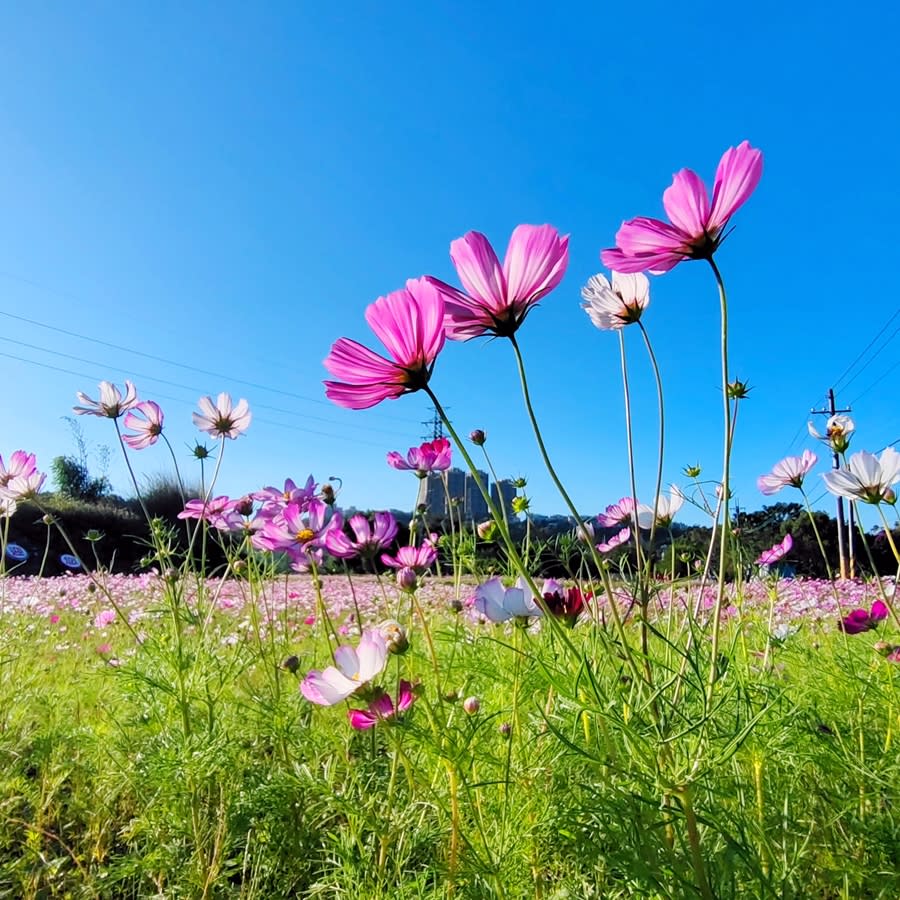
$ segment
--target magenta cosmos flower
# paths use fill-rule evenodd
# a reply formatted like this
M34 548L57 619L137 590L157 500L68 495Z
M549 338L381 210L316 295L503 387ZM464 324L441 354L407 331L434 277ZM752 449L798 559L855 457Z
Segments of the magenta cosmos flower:
M400 680L398 687L397 702L396 707L390 695L381 690L369 704L367 711L352 709L348 711L350 726L356 730L368 730L380 722L391 722L395 720L411 706L416 698L412 685L408 681Z
M388 554L382 554L381 560L386 565L397 570L410 569L417 574L422 574L437 560L437 552L434 546L428 541L418 547L406 546L399 547L395 557Z
M210 396L203 397L197 402L201 412L192 414L194 425L200 430L214 437L235 439L249 428L252 418L247 399L241 399L235 406L229 393L221 392L214 403Z
M533 306L560 283L568 265L568 236L561 237L556 229L548 225L523 225L516 226L510 239L502 267L488 239L481 233L473 231L451 242L450 255L465 293L429 275L427 280L443 293L446 306L446 334L452 340L466 340L486 333L510 337L516 332Z
M701 178L690 169L683 169L675 174L672 185L663 193L663 203L669 222L647 217L638 217L623 223L616 235L616 248L602 250L601 257L604 265L618 272L630 273L648 271L657 275L666 272L685 259L710 259L724 238L726 228L731 217L750 196L761 178L763 161L762 153L744 141L737 147L729 148L723 155L717 168L711 201Z
M124 417L123 424L126 429L130 429L133 433L123 434L122 438L125 443L134 450L144 449L156 443L162 433L164 415L158 404L153 401L144 401L137 404Z
M452 450L449 439L442 437L409 449L405 458L398 451L390 451L387 455L387 462L389 466L399 470L408 470L415 471L421 477L432 471L442 471L450 468L452 457Z
M74 406L73 411L79 415L91 415L116 419L138 404L135 385L130 381L125 381L126 392L124 398L115 384L107 381L100 382L100 399L95 401L82 392L77 392L76 396L84 406Z
M786 534L782 541L776 544L769 549L762 552L756 561L757 565L763 566L767 566L781 560L789 553L793 546L793 540L791 534Z
M299 687L305 699L320 705L332 706L346 699L384 671L388 655L387 644L379 629L371 629L363 632L358 648L345 645L338 647L334 652L335 666L330 666L321 671L311 670Z
M32 453L29 454L22 450L17 450L10 456L8 465L5 465L2 456L0 456L0 487L6 486L12 479L19 477L29 477L36 469L36 456Z
M757 486L761 493L768 496L774 495L787 486L801 488L805 477L817 463L817 455L806 449L801 456L790 456L777 463L770 474L760 476L757 480Z
M325 381L326 396L338 405L353 409L369 408L385 400L423 389L430 379L435 361L444 344L444 301L440 292L425 279L408 280L406 288L379 298L366 309L365 317L370 327L388 351L390 359L381 356L356 341L342 337L335 342L323 364L339 381Z
M608 541L596 545L596 549L602 553L607 553L618 547L623 545L628 542L631 536L631 529L627 527L614 534Z
M886 605L880 600L874 602L870 611L860 608L854 610L840 620L839 628L847 634L856 634L871 630L888 617L889 611Z
M634 515L635 507L633 498L629 497L625 497L616 503L608 506L604 513L598 514L597 519L600 525L607 528L616 526L632 520Z
M398 529L397 521L390 512L382 511L374 513L374 527L363 513L350 516L349 523L355 538L350 537L341 529L331 528L325 533L324 546L333 557L345 559L373 555L389 546L396 536Z

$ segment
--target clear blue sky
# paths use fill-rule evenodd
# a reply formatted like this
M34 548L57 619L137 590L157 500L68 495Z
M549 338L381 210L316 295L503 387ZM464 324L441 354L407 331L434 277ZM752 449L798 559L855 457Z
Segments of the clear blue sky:
M133 378L143 398L160 401L176 448L195 440L189 416L198 395L223 390L248 398L256 418L248 434L227 447L220 487L232 494L293 478L342 476L347 505L407 507L414 499L414 479L386 468L383 454L418 443L429 411L421 394L384 404L369 412L345 412L324 401L321 361L337 336L371 340L362 315L368 302L423 273L456 280L447 255L449 241L472 228L486 232L501 253L515 224L550 222L571 235L571 263L565 281L529 318L520 336L551 453L582 510L591 514L628 492L617 340L594 329L579 307L579 291L624 217L661 214L661 193L681 166L695 168L709 184L721 151L745 138L766 153L763 179L718 258L730 290L733 372L754 385L739 420L733 484L742 507L763 505L754 480L786 453L806 446L806 415L896 311L898 81L895 47L900 18L893 4L669 4L401 3L127 4L89 3L12 5L0 17L0 375L2 379L2 455L20 447L37 452L40 465L74 449L64 421L79 389L96 396L96 381ZM714 478L720 467L719 308L707 266L691 262L654 281L646 321L663 367L670 425L665 480L696 461ZM532 449L508 346L478 341L446 347L432 383L462 432L483 427L500 473L527 476L536 512L563 511ZM895 392L899 316L882 335L886 349L838 392L839 404L854 401L857 447L877 450L900 436ZM649 492L655 453L655 396L638 335L629 333L641 482ZM109 422L81 420L88 441L113 444ZM161 447L137 458L144 473L168 468ZM110 473L118 490L128 491L124 470L115 454Z

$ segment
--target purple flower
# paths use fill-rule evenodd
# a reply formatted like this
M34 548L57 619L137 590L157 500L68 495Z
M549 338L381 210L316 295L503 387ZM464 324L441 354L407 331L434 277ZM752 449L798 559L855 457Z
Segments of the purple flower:
M878 600L873 603L870 611L860 608L854 610L840 620L838 627L847 634L856 634L871 630L887 618L889 611L887 607L882 601Z
M516 226L511 236L502 267L493 248L485 235L472 231L451 243L450 256L465 291L459 290L433 277L426 279L443 294L446 309L445 332L451 340L466 340L486 333L510 337L516 332L533 306L560 283L568 265L568 236L561 237L556 229L549 225L523 225Z
M157 403L153 401L144 401L135 405L125 416L123 422L124 428L133 430L134 434L123 434L122 438L125 443L134 450L144 449L156 443L163 431L163 412Z
M412 705L416 698L412 685L405 680L401 680L398 687L397 702L396 707L390 695L382 691L370 702L367 711L352 709L348 711L348 715L351 727L357 730L368 730L380 722L389 722L395 720Z
M632 521L635 508L633 497L624 497L618 502L607 507L604 513L598 514L597 519L600 525L604 527L614 527L623 523Z
M791 534L786 534L783 540L775 545L771 548L762 552L756 561L757 565L764 566L770 565L782 559L789 553L793 546L793 540Z
M711 202L701 178L690 169L683 169L675 174L672 185L663 193L663 204L670 223L647 217L638 217L623 223L616 235L616 248L601 251L602 264L618 272L629 273L648 271L656 275L666 272L685 259L710 259L724 238L730 218L752 194L762 175L762 153L744 141L737 147L729 148L722 157L716 172Z
M349 523L356 540L350 538L344 531L332 528L327 531L324 542L325 547L331 555L338 558L347 559L362 555L373 555L389 546L396 536L398 529L397 521L390 512L382 511L374 513L374 528L364 514L356 514L350 517Z
M448 469L451 464L452 449L449 440L443 436L434 440L409 449L405 459L398 451L392 451L387 454L387 465L399 470L414 471L421 477L432 471L442 471Z
M602 553L607 553L620 546L628 542L631 536L631 529L626 527L614 535L607 541L596 545L596 549Z
M437 551L431 542L427 541L418 547L406 546L400 547L394 557L388 554L382 554L381 559L384 564L394 569L411 569L417 574L422 574L437 560Z

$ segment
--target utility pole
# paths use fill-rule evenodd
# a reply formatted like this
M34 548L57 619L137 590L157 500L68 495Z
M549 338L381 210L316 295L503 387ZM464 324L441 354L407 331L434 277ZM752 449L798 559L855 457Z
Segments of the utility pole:
M430 407L433 414L429 420L425 420L421 423L429 429L423 436L423 440L435 440L444 437L443 422L438 414L437 407Z
M853 554L853 537L851 531L849 537L849 565L845 539L846 529L843 500L842 496L837 496L837 530L839 554L840 576L844 580L851 576L855 567L855 562ZM839 413L850 413L852 408L837 409L835 405L834 389L830 388L828 392L828 408L819 410L815 409L810 410L811 414L833 416ZM833 469L840 469L840 455L834 450L833 455ZM853 511L851 506L851 522L853 517Z

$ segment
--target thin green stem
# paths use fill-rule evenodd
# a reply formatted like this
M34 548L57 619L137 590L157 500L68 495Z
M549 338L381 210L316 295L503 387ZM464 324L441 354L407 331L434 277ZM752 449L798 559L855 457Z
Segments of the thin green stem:
M642 334L654 374L657 396L659 430L658 435L658 450L657 473L653 508L654 513L648 541L649 547L648 553L652 556L657 526L657 521L655 512L658 507L661 494L662 486L665 440L665 414L662 381L657 359L652 347L648 332L640 320L638 324Z

